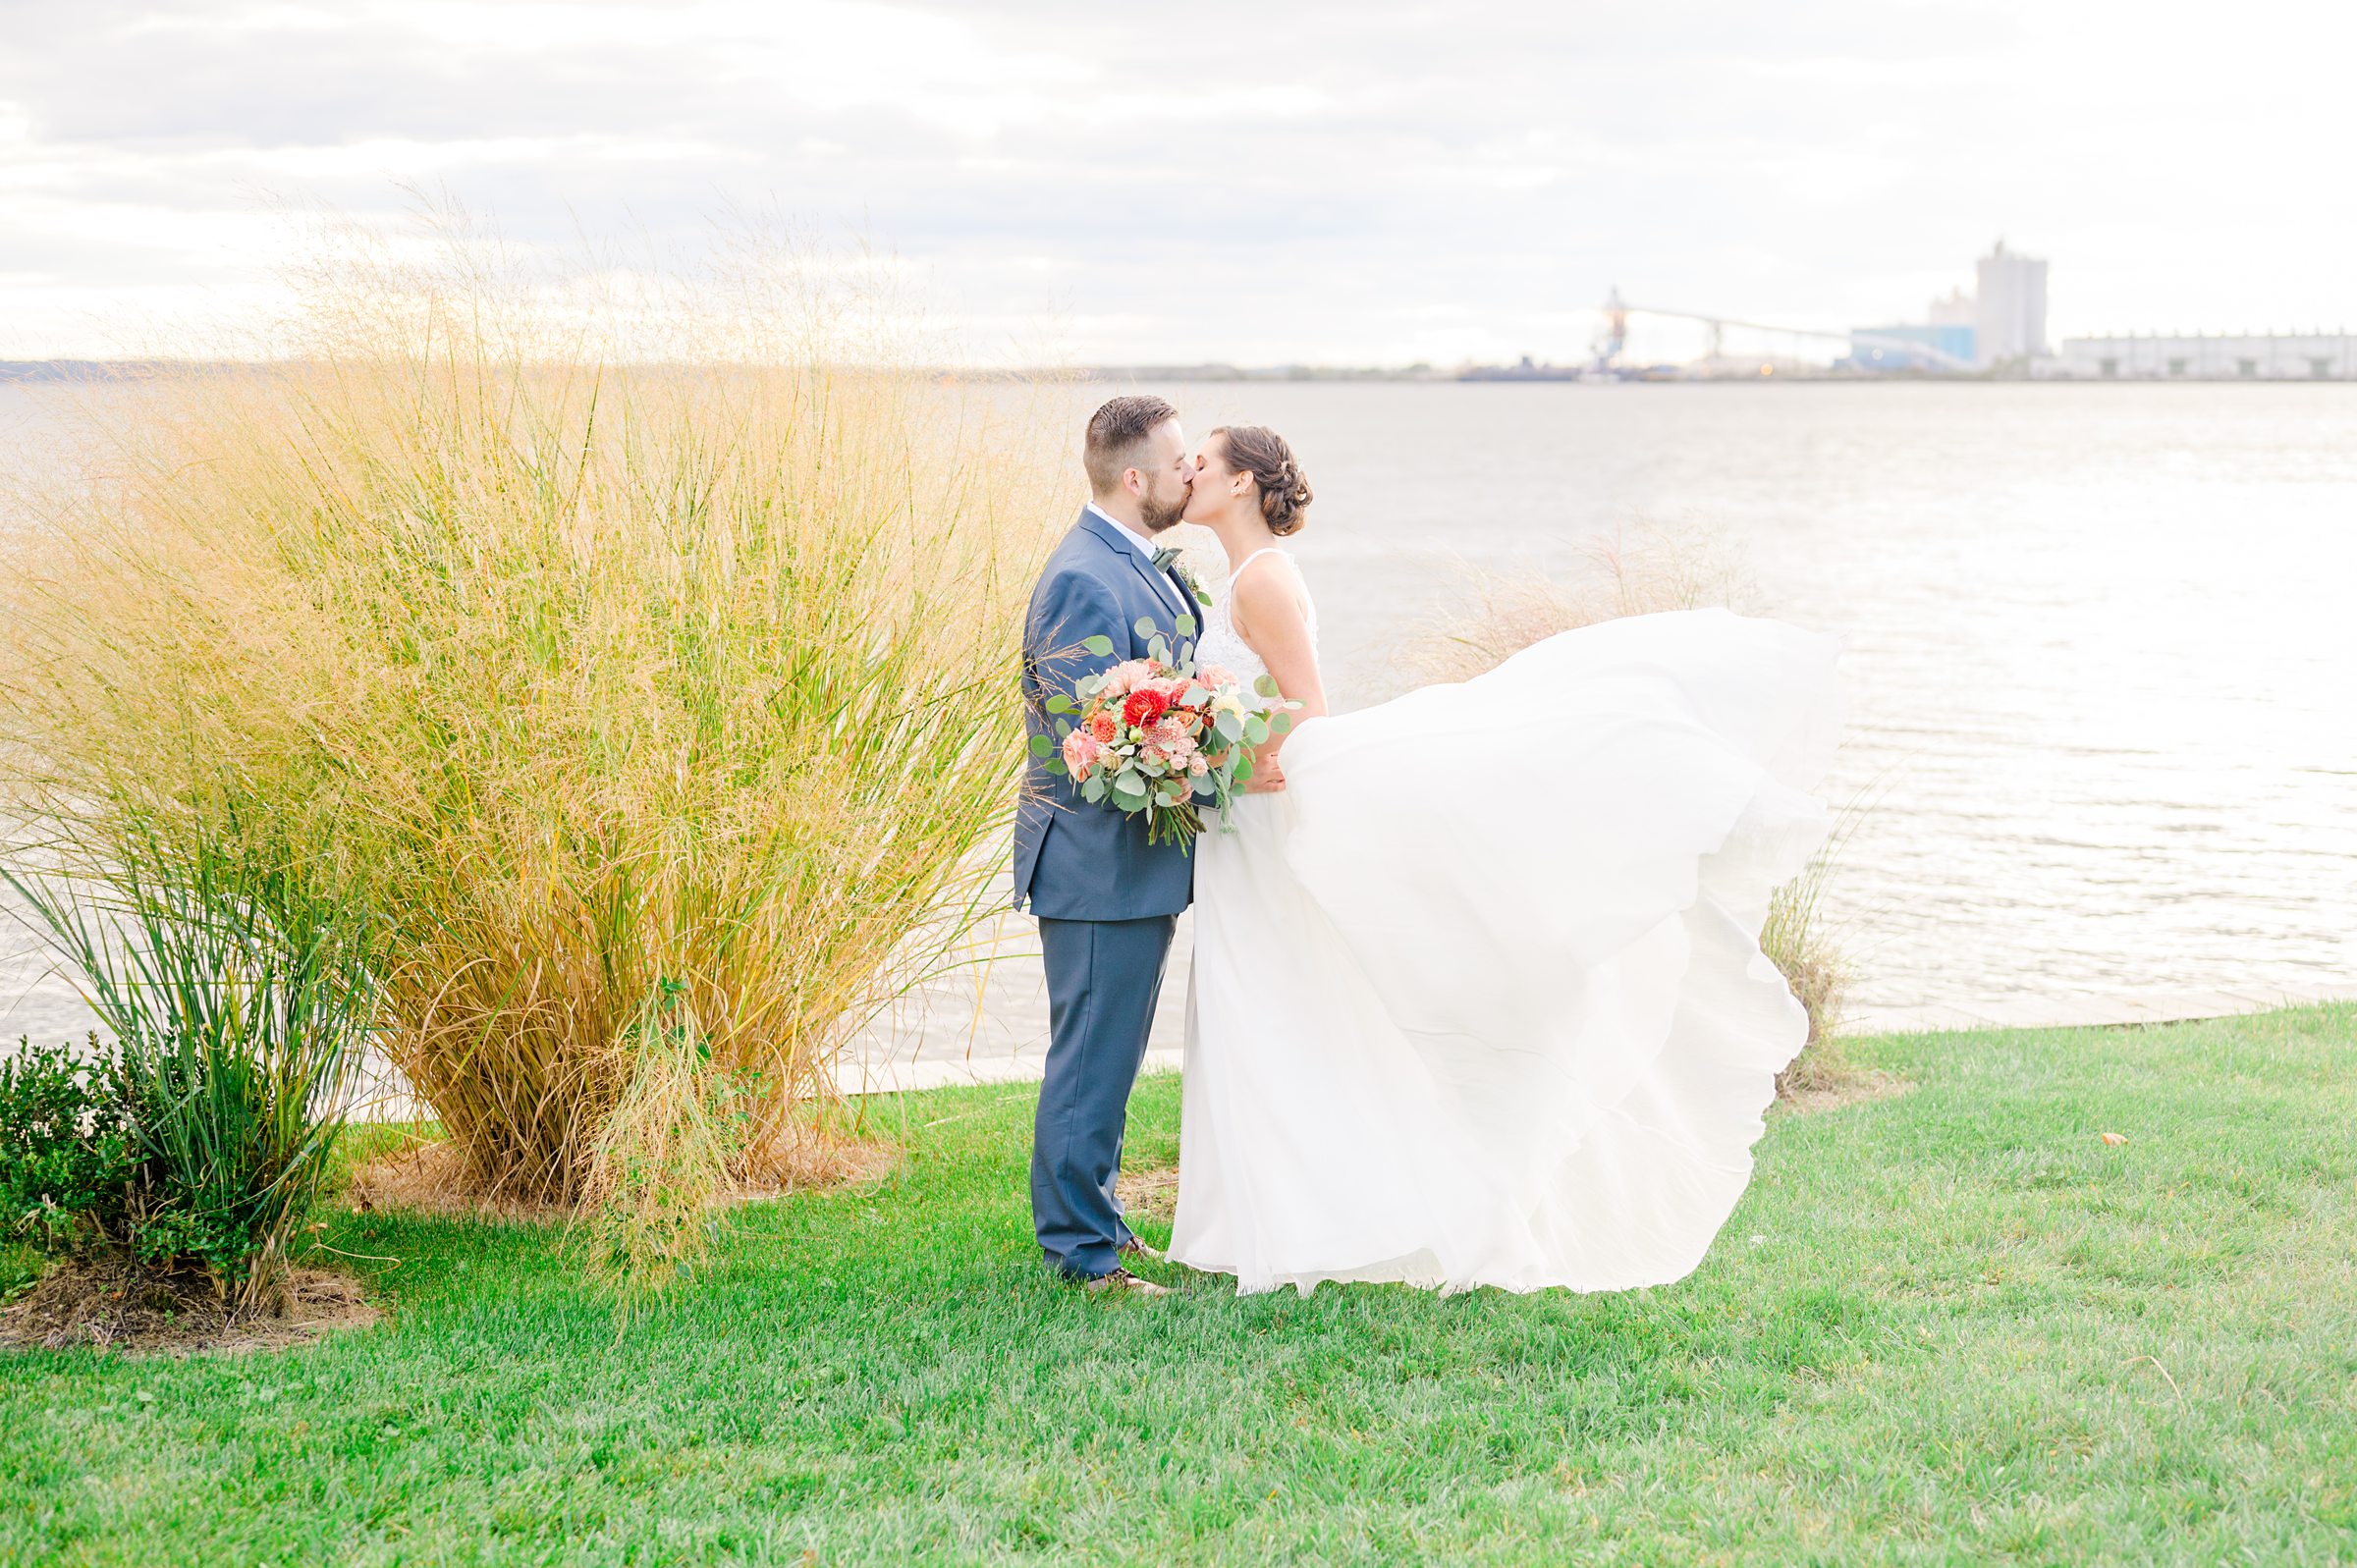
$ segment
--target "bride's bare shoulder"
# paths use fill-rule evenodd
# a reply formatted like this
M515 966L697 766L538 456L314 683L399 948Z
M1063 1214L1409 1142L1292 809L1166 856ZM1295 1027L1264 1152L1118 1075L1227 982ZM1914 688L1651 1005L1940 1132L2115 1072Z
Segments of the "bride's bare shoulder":
M1269 556L1255 561L1232 579L1230 590L1233 618L1240 623L1262 627L1307 622L1309 601L1297 566L1283 552L1271 552Z

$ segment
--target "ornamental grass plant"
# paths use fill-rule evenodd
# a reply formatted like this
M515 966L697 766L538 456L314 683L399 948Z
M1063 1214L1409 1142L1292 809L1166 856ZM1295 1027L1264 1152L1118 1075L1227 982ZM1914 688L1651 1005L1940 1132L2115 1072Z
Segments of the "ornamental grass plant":
M1047 429L1002 388L984 400L914 371L891 304L825 258L750 245L711 272L605 287L517 264L496 244L448 226L410 260L356 243L301 279L301 301L268 364L110 389L89 417L94 442L75 483L33 497L0 604L0 740L12 813L48 848L96 866L117 859L136 831L173 848L222 837L224 779L242 805L236 836L272 844L302 899L368 911L382 1048L448 1131L459 1180L476 1194L568 1207L665 1184L622 1181L633 1147L716 1168L670 1174L680 1190L790 1181L813 1160L806 1103L832 1093L830 1062L863 1014L948 958L991 898L1022 752L1016 616L1056 511L1035 487L1062 472L1005 431ZM692 1253L699 1228L642 1224L616 1209L615 1225L673 1259ZM648 1125L662 1106L700 1119L725 1099L731 1135Z

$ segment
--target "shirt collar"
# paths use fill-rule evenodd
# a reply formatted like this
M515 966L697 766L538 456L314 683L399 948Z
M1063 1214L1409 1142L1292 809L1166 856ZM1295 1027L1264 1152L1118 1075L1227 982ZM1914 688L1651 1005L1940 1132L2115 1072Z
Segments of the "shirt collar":
M1158 548L1142 533L1109 514L1092 501L1086 505L1085 510L1110 525L1133 543L1147 560L1151 561Z

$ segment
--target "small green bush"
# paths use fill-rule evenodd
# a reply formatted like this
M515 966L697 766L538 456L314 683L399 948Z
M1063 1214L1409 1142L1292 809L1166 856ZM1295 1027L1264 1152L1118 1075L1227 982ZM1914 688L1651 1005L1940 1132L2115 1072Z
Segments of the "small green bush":
M364 945L368 921L310 894L276 856L240 840L238 813L225 809L185 853L165 844L140 821L130 824L110 862L28 878L0 866L116 1038L86 1078L38 1056L15 1081L28 1109L21 1177L7 1190L38 1196L47 1184L69 1193L125 1170L120 1208L84 1207L78 1224L149 1266L200 1263L220 1282L232 1312L256 1310L280 1301L291 1248L327 1176L367 1039L375 1000ZM78 1128L93 1136L86 1163L70 1140Z
M34 1047L23 1039L14 1056L0 1060L0 1241L28 1244L47 1256L123 1235L136 1160L131 1098L117 1059L101 1050L93 1033L89 1057L79 1058L65 1047Z

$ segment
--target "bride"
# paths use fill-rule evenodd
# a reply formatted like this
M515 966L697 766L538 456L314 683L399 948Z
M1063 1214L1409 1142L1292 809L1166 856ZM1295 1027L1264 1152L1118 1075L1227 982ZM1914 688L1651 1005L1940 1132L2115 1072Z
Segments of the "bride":
M1263 427L1217 429L1199 450L1184 518L1216 533L1232 568L1227 595L1208 611L1197 656L1251 681L1265 672L1295 708L1293 728L1255 755L1256 784L1196 839L1196 941L1183 1085L1180 1187L1170 1258L1192 1269L1234 1274L1243 1293L1335 1280L1398 1281L1425 1287L1605 1290L1673 1281L1695 1269L1745 1187L1776 1075L1804 1043L1806 1017L1757 945L1772 891L1799 871L1827 830L1824 809L1811 795L1838 729L1833 641L1778 622L1709 611L1636 617L1559 634L1464 684L1434 686L1347 716L1328 715L1317 656L1317 610L1284 540L1300 530L1312 494L1285 441Z

